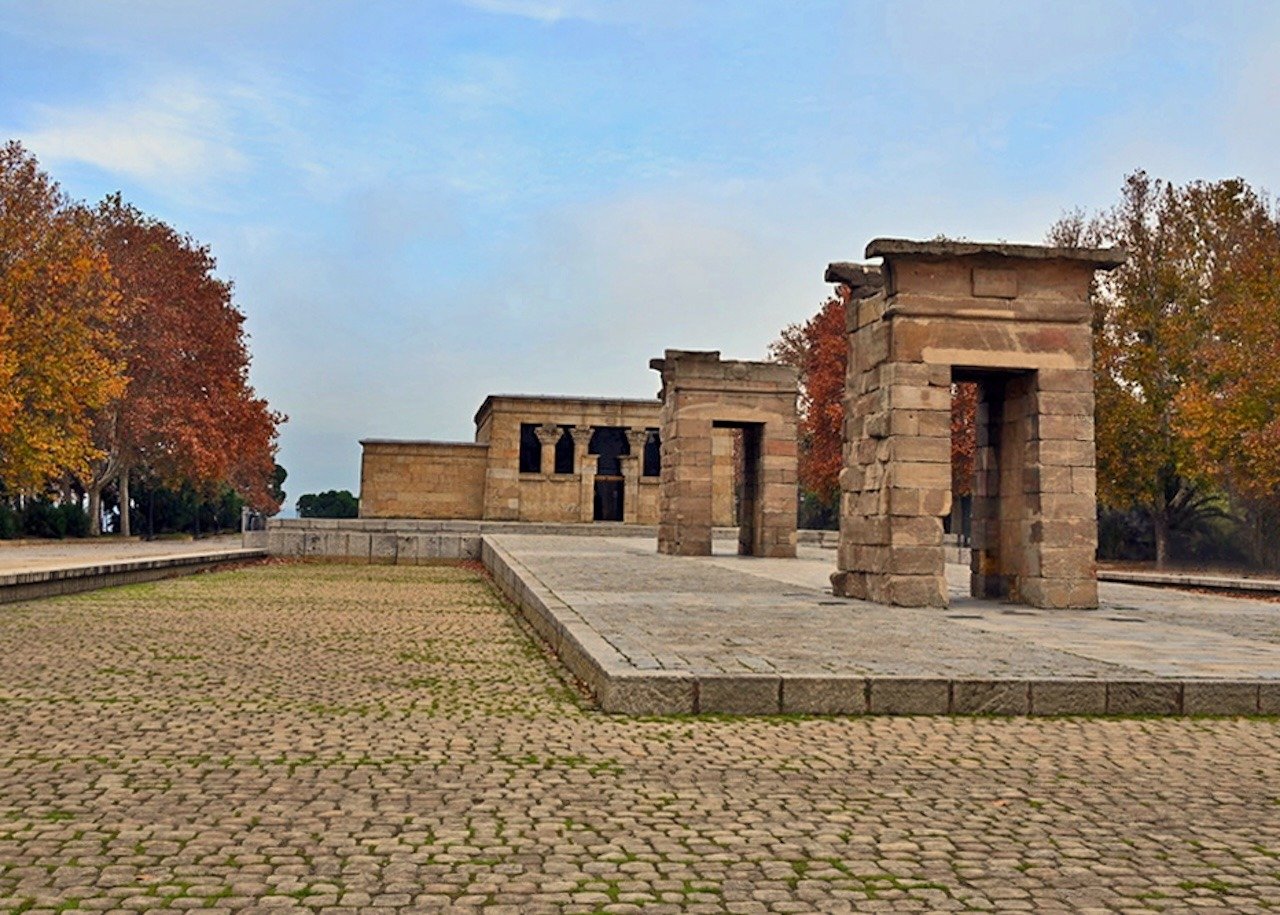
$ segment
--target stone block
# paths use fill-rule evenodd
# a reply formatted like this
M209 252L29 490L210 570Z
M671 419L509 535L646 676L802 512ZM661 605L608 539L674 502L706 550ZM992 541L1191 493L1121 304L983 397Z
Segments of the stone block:
M896 575L927 576L943 576L945 568L944 553L940 542L931 546L892 546L889 550L887 570Z
M1036 680L1030 684L1030 713L1034 715L1103 715L1107 708L1107 691L1105 682L1093 680Z
M1030 686L1026 680L957 680L952 685L952 710L953 714L996 715L1024 715L1030 713Z
M1098 606L1097 583L1095 578L1066 579L1057 579L1037 577L1022 577L1018 583L1019 597L1031 606L1058 609L1093 609Z
M830 715L863 714L867 711L866 690L866 679L857 677L787 676L781 680L781 712L789 714L815 714Z
M780 710L780 678L776 676L730 675L711 675L697 679L698 705L699 713L748 714L777 714Z
M930 715L947 714L950 706L950 684L945 679L919 679L874 677L869 679L868 711L872 714L907 715L915 714Z
M1181 684L1162 681L1109 681L1107 685L1107 713L1123 715L1175 715L1181 712L1182 689Z
M836 596L865 600L868 599L867 575L859 571L847 569L832 573L830 577L833 593Z
M376 533L371 536L371 545L370 558L372 562L387 563L394 563L397 549L397 535L390 533Z
M1078 393L1092 395L1094 388L1094 380L1092 370L1087 368L1075 369L1043 368L1037 372L1036 383L1039 392Z
M691 714L695 712L695 682L692 677L680 675L671 676L658 673L632 675L625 674L609 676L602 684L597 697L603 712L632 715L674 715Z
M1183 685L1182 712L1187 715L1256 715L1259 710L1259 684L1255 682L1187 680Z
M413 565L419 563L419 544L423 538L415 534L398 534L396 538L396 544L395 563L401 565ZM421 557L425 559L435 558L430 556L428 550L428 555Z
M1259 713L1265 715L1280 716L1280 680L1272 680L1259 683Z

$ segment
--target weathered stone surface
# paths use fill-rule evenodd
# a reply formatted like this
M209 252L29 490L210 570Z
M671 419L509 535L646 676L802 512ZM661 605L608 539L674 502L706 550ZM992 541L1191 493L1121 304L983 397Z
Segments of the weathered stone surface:
M960 714L1026 715L1030 710L1030 684L1024 680L956 680L952 686L952 713Z
M1253 715L1258 713L1259 684L1234 681L1202 681L1188 680L1183 685L1182 712L1188 715Z
M725 675L697 678L698 711L702 713L751 714L777 714L780 710L780 678L776 676L740 676Z
M630 460L622 503L626 516L612 520L635 524L653 524L657 521L658 477L643 475L639 457L648 436L657 432L660 403L655 400L516 396L489 396L476 415L476 441L470 443L371 439L362 441L360 513L362 518L508 520L563 523L592 522L598 456L588 453L592 436L599 427L615 430L626 438L630 453L622 456ZM520 473L521 426L532 425L540 451L536 472ZM572 471L556 474L555 454L567 430L572 447ZM720 501L717 524L731 524ZM732 488L732 468L718 470Z
M1181 685L1177 683L1154 681L1110 681L1107 685L1107 713L1112 714L1155 714L1162 715L1177 714L1181 709Z
M783 713L836 715L847 714L864 714L867 710L867 684L864 678L809 676L788 676L782 680L782 696L781 709Z
M981 255L996 255L1002 258L1014 258L1030 260L1056 260L1079 261L1104 269L1113 268L1126 262L1126 253L1120 248L1057 247L1019 244L937 240L921 241L892 238L876 238L868 243L865 253L867 257L890 257L894 255L911 255L924 257L953 258Z
M604 712L633 715L674 715L693 714L696 710L696 691L694 678L686 675L661 677L649 674L637 676L615 675L605 681L597 697Z
M1266 715L1280 715L1280 680L1261 683L1259 687L1259 713Z
M1085 680L1037 680L1031 684L1031 715L1103 715L1107 709L1106 682Z
M905 715L914 714L935 715L948 713L950 706L950 694L949 681L942 679L909 679L876 677L869 680L869 713L874 714Z

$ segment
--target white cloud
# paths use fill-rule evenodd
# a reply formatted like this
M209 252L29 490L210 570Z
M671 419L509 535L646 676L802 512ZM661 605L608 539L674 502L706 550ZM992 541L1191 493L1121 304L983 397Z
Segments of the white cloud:
M209 184L247 170L248 157L236 147L232 110L219 97L191 84L175 83L159 87L138 98L106 104L61 108L41 106L36 109L35 127L18 133L43 161L82 163L150 185Z

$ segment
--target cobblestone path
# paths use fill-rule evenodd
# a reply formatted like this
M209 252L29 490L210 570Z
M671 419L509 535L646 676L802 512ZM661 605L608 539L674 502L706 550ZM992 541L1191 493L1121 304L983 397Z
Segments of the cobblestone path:
M577 697L474 568L273 565L0 608L0 911L242 911L265 909L533 912L1148 911L1262 911L1280 906L1280 722L1274 719L626 719L601 715Z

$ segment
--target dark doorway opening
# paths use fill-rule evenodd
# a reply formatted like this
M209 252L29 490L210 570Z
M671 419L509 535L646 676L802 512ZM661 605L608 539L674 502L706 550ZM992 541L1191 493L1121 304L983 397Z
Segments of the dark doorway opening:
M618 476L601 477L597 476L595 480L593 507L593 520L598 521L622 521L624 505L624 481L622 477Z
M593 503L593 518L597 521L622 521L624 508L624 482L620 457L631 452L625 429L618 427L601 427L594 428L588 448L589 453L597 456L597 461Z

